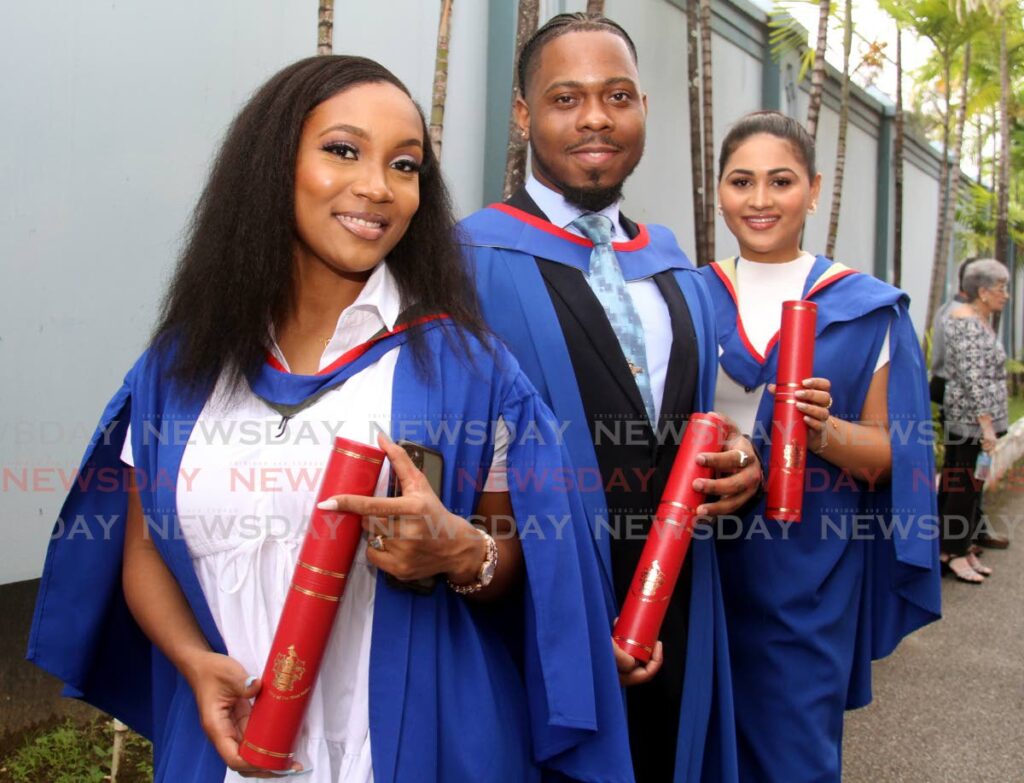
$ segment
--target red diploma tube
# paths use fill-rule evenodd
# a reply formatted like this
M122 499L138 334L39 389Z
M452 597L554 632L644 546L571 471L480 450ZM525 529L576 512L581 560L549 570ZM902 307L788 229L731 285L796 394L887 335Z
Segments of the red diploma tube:
M720 452L728 430L724 421L717 414L692 414L674 463L632 582L613 632L613 638L620 648L645 664L651 658L669 602L690 545L696 517L695 511L704 499L704 494L691 489L694 479L712 477L712 468L698 465L695 460L700 452Z
M807 427L802 414L796 407L795 392L802 388L802 380L813 376L814 344L817 305L808 301L796 300L783 303L779 340L778 364L772 425L770 434L771 442L766 504L766 517L785 522L799 522L801 518L807 445Z
M254 705L239 750L241 757L254 766L272 770L287 770L293 764L293 747L331 630L362 533L360 516L356 514L322 511L314 507L299 558L262 677L262 686ZM317 498L317 503L338 494L372 496L377 485L385 454L377 448L339 437L334 442Z

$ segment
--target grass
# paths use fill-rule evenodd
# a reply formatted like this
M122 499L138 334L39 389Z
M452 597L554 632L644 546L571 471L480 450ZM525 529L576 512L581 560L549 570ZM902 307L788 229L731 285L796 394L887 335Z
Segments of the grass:
M87 724L78 724L66 718L63 722L44 728L24 738L20 746L11 750L0 762L0 783L99 783L109 780L114 731L109 720L99 719ZM124 750L117 779L118 783L142 783L153 779L151 747L145 739L129 731L125 736Z
M1009 421L1011 424L1024 416L1024 397L1009 397Z

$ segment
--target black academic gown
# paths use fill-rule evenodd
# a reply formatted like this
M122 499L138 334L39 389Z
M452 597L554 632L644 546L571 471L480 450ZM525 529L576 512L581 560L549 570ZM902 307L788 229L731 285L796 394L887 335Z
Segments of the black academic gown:
M694 410L699 374L699 359L693 319L672 268L652 275L667 305L672 324L672 347L657 430L651 427L636 384L608 319L580 269L557 261L534 256L563 335L593 443L605 498L605 519L610 536L611 568L617 605L622 604L638 562L652 518L671 469L684 424ZM686 658L692 571L688 558L668 609L661 634L666 657L659 675L649 683L627 689L626 696L635 771L639 781L673 781ZM540 221L548 219L524 189L518 190L506 204ZM632 241L641 229L632 221L621 216L621 226Z

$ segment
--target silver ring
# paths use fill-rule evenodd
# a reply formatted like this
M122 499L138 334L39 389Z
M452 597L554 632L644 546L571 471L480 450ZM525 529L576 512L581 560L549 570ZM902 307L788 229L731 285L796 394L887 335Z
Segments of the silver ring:
M369 546L378 551L385 551L384 541L384 537L381 535L377 535L369 540Z
M739 462L739 468L742 469L746 467L752 460L749 454L742 450L737 449L740 455Z

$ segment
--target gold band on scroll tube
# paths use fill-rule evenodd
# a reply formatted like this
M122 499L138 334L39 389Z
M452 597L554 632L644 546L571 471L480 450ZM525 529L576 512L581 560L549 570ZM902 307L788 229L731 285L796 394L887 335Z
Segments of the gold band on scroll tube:
M782 507L773 507L771 508L766 508L766 514L770 515L773 513L799 513L799 510L797 509Z
M802 388L802 383L796 382L789 382L785 383L776 383L776 388Z
M667 516L656 515L654 519L655 523L659 521L674 526L684 528L688 526L685 522L677 520ZM686 513L692 516L696 516L696 511L692 510L688 510Z
M619 636L613 636L614 640L629 644L644 650L652 654L653 654L653 648L643 644L635 640L626 638Z
M792 305L784 304L784 309L791 311L813 311L817 309L815 305L808 306L806 305Z
M287 759L293 757L294 753L293 752L285 753L274 752L255 745L247 740L243 740L244 745L257 752L275 758Z
M718 428L718 423L704 419L697 419L691 418L688 423L698 424Z
M298 565L312 572L332 577L343 580L348 576L345 573L322 569L299 560Z
M688 513L695 513L695 510L689 506L683 503L677 501L665 500L660 501L665 505L669 505L674 507L679 508Z
M645 597L641 595L636 595L637 600L638 600L642 603L649 603L653 604L658 603L662 603L669 600L671 598L671 594L661 597Z
M296 591L309 596L312 597L333 602L340 602L340 596L333 596L317 592L292 584L291 588Z
M333 451L353 458L363 460L378 465L382 464L383 460L370 457L345 449L335 446Z

